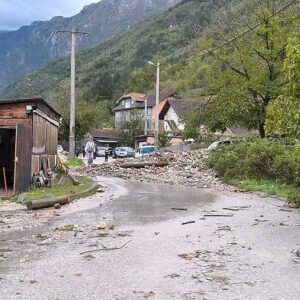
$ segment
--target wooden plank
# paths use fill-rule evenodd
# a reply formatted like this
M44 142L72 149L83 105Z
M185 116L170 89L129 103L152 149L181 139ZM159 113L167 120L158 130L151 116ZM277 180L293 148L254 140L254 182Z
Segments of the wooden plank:
M50 123L56 126L57 127L59 127L59 122L56 120L52 118L42 111L38 109L37 109L32 112L35 114L37 114L42 117L42 118L46 120Z
M32 167L31 163L32 159L32 127L23 125L17 125L16 134L16 146L15 169L14 192L23 192L29 189L31 184L32 174Z
M169 163L167 162L154 162L152 163L124 163L119 166L122 168L143 168L152 166L155 167L164 167L169 165Z
M1 119L0 117L0 127L9 128L15 128L16 125L21 124L26 125L30 125L32 124L31 119Z
M7 183L6 172L5 167L3 167L3 176L4 182L5 192L7 196L8 190Z
M14 119L24 119L28 118L28 115L26 113L26 105L24 104L19 104L15 103L12 105L7 104L3 105L0 105L0 118Z

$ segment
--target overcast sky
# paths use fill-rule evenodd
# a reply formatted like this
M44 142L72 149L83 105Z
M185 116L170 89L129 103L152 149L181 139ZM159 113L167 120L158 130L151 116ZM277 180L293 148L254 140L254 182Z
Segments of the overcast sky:
M101 0L0 0L0 30L13 30L17 29L23 25L28 25L34 21L48 20L55 16L63 16L68 17L73 15L79 12L83 7L85 5L92 3L98 2Z

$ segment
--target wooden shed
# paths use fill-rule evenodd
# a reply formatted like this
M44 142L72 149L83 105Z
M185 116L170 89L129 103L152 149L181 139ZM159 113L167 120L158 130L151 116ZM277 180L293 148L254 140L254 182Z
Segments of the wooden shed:
M53 167L56 163L58 136L58 131L61 116L47 102L40 98L32 99L6 100L0 100L0 190L4 188L4 169L9 189L15 192L22 192L29 189L32 181L33 173L38 172L42 169L42 164L46 162L49 167Z

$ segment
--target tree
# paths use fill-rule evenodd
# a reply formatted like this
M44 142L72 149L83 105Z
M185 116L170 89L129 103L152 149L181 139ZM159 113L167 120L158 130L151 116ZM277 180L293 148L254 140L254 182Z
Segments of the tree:
M120 144L124 146L127 146L135 148L135 141L136 137L142 135L144 132L144 124L142 118L142 117L138 111L134 110L130 111L128 115L121 120L117 129L117 136L118 134Z
M269 132L282 135L293 138L300 138L300 45L299 40L295 38L291 38L287 47L287 56L284 63L284 68L286 80L286 84L282 95L272 102L268 109L267 114L268 118L266 123L266 127Z
M85 100L79 92L77 98L76 109L75 124L76 140L80 140L83 136L93 128L97 118L97 107L95 103L92 103ZM57 96L53 104L56 109L62 116L62 123L59 132L61 139L68 139L69 134L70 112L70 92L68 88L69 84L68 79L63 84L56 88L55 92Z
M159 148L162 148L170 146L171 138L171 136L165 131L161 132L160 131L159 138Z
M270 102L280 95L284 79L282 70L288 36L293 31L294 19L292 13L282 12L278 13L285 1L271 0L255 1L254 6L234 6L235 12L228 6L217 15L213 26L207 33L208 38L205 46L216 50L210 52L209 60L212 65L211 72L211 82L206 91L207 93L217 95L217 99L208 105L199 118L199 122L204 122L212 130L221 129L230 126L241 126L258 129L261 137L265 137L266 112Z

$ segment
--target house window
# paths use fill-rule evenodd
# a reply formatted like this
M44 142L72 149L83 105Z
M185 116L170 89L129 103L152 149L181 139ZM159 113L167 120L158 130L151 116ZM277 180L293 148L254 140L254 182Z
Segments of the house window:
M125 108L130 108L131 106L130 101L127 100L125 103Z

